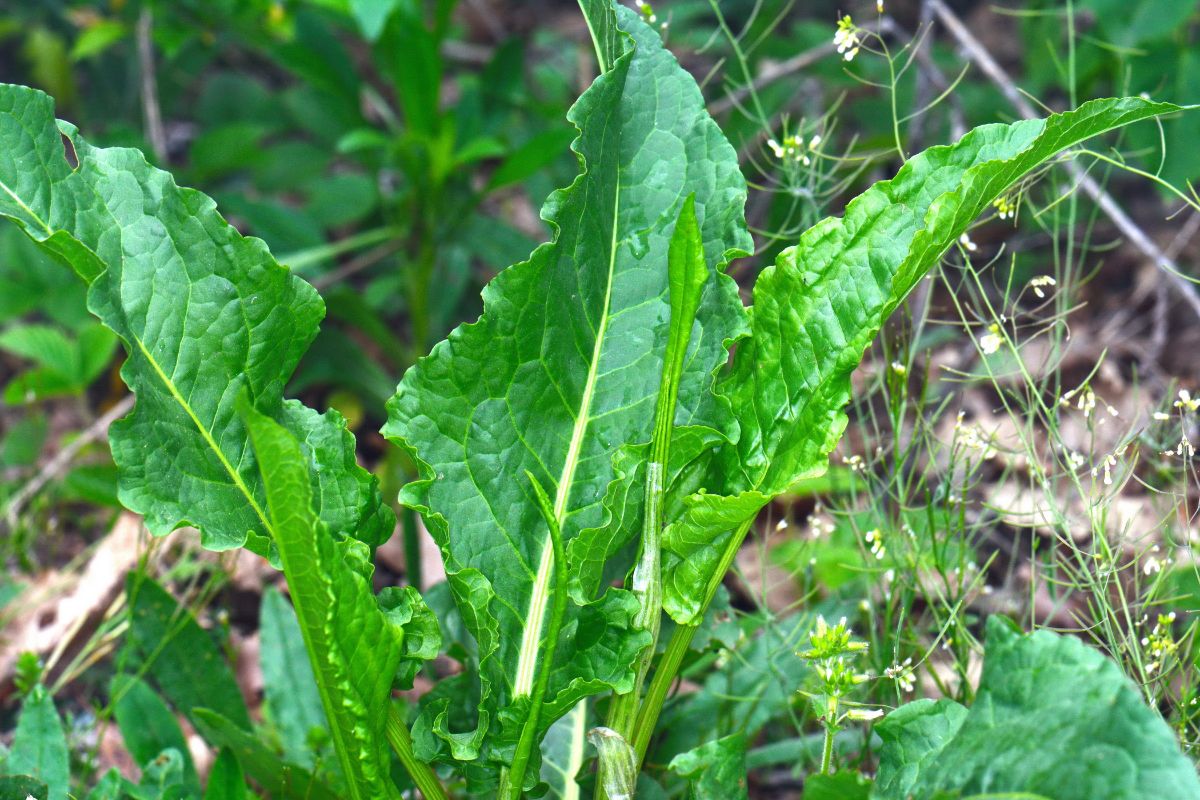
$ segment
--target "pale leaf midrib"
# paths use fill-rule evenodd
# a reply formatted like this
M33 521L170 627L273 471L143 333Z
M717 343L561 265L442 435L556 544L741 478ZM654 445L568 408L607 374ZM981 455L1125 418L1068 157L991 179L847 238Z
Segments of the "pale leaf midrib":
M48 236L52 236L54 232L52 228L23 201L5 182L0 181L0 188L16 203L28 214L30 218L39 224L43 230Z
M216 456L236 487L244 496L267 532L274 538L274 532L270 521L241 476L229 461L209 431L204 425L169 377L165 373L137 334L130 333L128 337L133 340L155 373L173 398L191 420L206 443Z
M168 391L191 420L206 443L214 453L238 490L242 493L268 533L273 534L273 529L265 513L239 474L226 457L209 431L203 424L171 380L162 369L143 342L136 334L130 333L129 335ZM54 231L49 224L38 215L4 182L0 180L0 188L28 213L31 219L38 223L47 234L52 236Z
M617 249L620 205L619 180L614 192L609 260L603 307L578 413L575 418L571 439L556 491L553 512L561 529L563 524L585 434L591 419L591 411L599 364L605 341L609 319ZM535 580L531 590L529 610L523 632L513 687L514 697L528 696L532 691L541 643L541 633L549 600L551 577L553 569L553 551L548 538L543 541Z

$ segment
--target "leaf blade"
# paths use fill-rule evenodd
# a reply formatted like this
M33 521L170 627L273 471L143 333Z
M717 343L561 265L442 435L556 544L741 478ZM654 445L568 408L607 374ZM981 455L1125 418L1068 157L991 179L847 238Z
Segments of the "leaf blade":
M908 160L893 179L878 183L848 204L843 218L827 218L810 229L761 274L755 285L751 335L739 344L732 370L720 380L717 391L728 398L741 427L737 441L712 458L709 495L687 498L688 510L663 536L668 556L665 607L678 623L694 623L706 602L703 588L710 585L727 549L717 542L735 528L737 514L749 521L762 505L799 481L821 474L847 423L843 409L850 396L850 376L884 322L928 270L988 205L1015 181L1063 149L1115 127L1178 110L1177 106L1134 98L1092 101L1073 111L1009 125L982 125L953 145L932 148Z
M209 197L176 185L170 175L150 166L137 150L92 147L67 123L55 124L53 102L45 93L0 83L0 216L10 218L44 249L66 262L89 284L88 308L123 341L128 354L121 375L139 399L133 413L110 428L114 459L120 468L122 504L144 516L151 531L159 536L188 523L200 529L204 546L220 551L244 545L267 555L270 535L254 464L233 401L245 390L258 409L281 420L300 438L312 443L310 478L332 502L320 512L332 529L377 544L390 535L393 526L372 478L354 462L353 441L337 414L321 415L283 400L283 387L316 333L324 308L316 291L275 262L261 241L242 237L221 218ZM78 160L74 169L63 155L64 137Z
M542 214L555 228L555 237L524 262L502 272L484 291L484 313L477 322L459 328L407 373L391 402L385 434L415 456L422 478L406 488L401 500L422 513L440 547L460 610L480 645L481 716L472 741L457 740L460 754L481 744L497 717L530 696L545 644L552 560L549 538L531 492L507 477L530 471L546 487L567 546L573 599L562 639L598 643L595 648L566 647L555 659L544 728L590 693L629 689L629 667L645 639L623 635L637 606L617 590L593 600L605 554L614 552L636 532L640 501L635 495L617 520L605 500L611 483L636 480L636 473L617 474L612 461L622 447L649 442L666 341L669 306L665 265L671 233L685 197L695 193L707 273L701 308L687 352L676 421L728 428L727 409L708 392L713 372L725 359L724 343L744 330L744 313L734 285L721 271L730 256L751 246L742 217L746 189L732 149L707 114L697 86L635 14L621 10L621 54L572 109L568 117L581 131L574 147L585 167L582 176L550 197ZM491 751L502 763L523 711L503 717ZM585 530L594 537L586 551L571 544ZM579 560L589 561L587 579L581 577ZM570 653L586 668L572 671Z
M412 662L401 669L410 681L420 660L435 657L440 645L435 621L413 587L392 591L388 597L390 608L382 608L370 586L372 567L366 546L354 539L334 540L316 515L307 467L299 442L286 428L242 402L242 409L260 467L272 526L308 654L344 776L353 798L400 796L390 777L390 753L386 738L388 703L393 681L405 660Z

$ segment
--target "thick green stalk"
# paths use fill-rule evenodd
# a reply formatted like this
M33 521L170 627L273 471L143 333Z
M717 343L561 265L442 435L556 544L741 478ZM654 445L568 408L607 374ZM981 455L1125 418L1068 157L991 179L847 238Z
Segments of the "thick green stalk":
M668 251L668 280L670 299L670 324L655 412L654 432L646 474L644 515L640 555L632 576L632 590L641 605L633 621L634 629L650 633L650 640L635 664L635 679L632 691L612 697L606 726L627 742L632 738L636 725L643 687L656 649L662 618L661 542L663 524L663 501L665 489L665 466L669 462L671 438L684 362L701 297L708 276L693 195L688 197L681 210ZM603 778L596 784L596 797L602 800L608 796Z
M677 625L660 660L639 711L630 742L637 756L639 765L643 760L669 690L676 678L699 624L691 625ZM754 520L751 518L735 531L724 549L720 563L706 589L699 616L700 620L716 594Z
M684 362L702 293L708 277L699 225L695 213L695 199L693 194L684 202L668 249L668 280L670 303L670 326L656 406L654 432L646 475L644 516L640 556L632 577L632 590L641 604L633 626L650 634L650 641L635 665L635 683L631 692L613 697L607 726L628 740L633 732L642 689L656 648L662 617L661 544L665 483L665 467L669 460L672 432Z
M417 758L414 753L411 737L396 705L392 704L389 710L386 731L387 739L414 783L427 800L447 800L447 797L436 774L430 766Z
M832 774L832 757L833 745L836 732L836 728L831 725L826 725L823 743L822 755L820 773L825 775Z
M530 710L519 738L511 767L501 772L499 796L507 800L520 800L526 771L536 743L542 707L555 654L556 647L566 610L567 586L566 557L562 535L553 508L552 502L532 473L525 472L534 490L540 511L549 529L554 561L554 575L553 604L549 618L543 662L540 667L530 700Z

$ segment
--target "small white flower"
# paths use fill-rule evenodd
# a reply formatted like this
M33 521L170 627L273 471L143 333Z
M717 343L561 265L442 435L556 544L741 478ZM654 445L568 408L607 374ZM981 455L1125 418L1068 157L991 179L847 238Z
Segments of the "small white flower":
M1148 576L1159 573L1161 569L1161 563L1156 557L1149 557L1143 565L1143 573Z
M1185 433L1181 438L1180 442L1176 449L1175 454L1179 456L1183 456L1190 459L1195 455L1195 449Z
M859 51L860 39L860 31L848 14L838 20L833 42L837 51L847 62L852 61Z
M984 354L989 355L993 354L999 351L1003 343L1003 339L1000 335L999 325L993 324L988 328L989 332L980 338L979 343L981 349Z
M908 658L902 663L897 663L884 670L885 677L894 680L900 690L904 693L910 693L914 691L915 685L915 675L911 665L912 659Z
M1155 412L1151 415L1155 421L1167 421L1170 419L1170 415L1166 413L1162 412Z
M890 366L892 371L898 376L902 377L907 374L907 367L902 363L898 361L893 361Z
M1029 285L1033 290L1035 295L1039 298L1045 298L1045 293L1043 288L1048 286L1052 287L1057 285L1055 278L1048 275L1041 275L1030 280Z
M875 709L855 708L847 712L847 717L852 720L859 721L871 721L882 717L885 712L881 709Z
M785 518L781 518L775 527L775 531L782 531L788 528L789 526L788 520Z
M882 540L883 536L881 530L877 528L869 531L864 535L865 540L869 547L871 552L877 560L882 560L886 554L886 549Z
M968 252L974 252L977 250L977 246L970 238L967 233L964 232L959 238L959 242Z
M876 0L876 5L877 13L882 14L884 10L884 0Z
M1181 389L1178 393L1178 398L1174 403L1174 407L1183 410L1190 412L1194 412L1200 409L1200 397L1193 398L1187 389Z
M1096 406L1096 398L1094 392L1088 387L1080 394L1076 404L1077 409L1082 411L1085 419L1090 417Z
M1016 217L1014 216L1018 206L1018 201L1009 195L1004 195L993 202L993 206L997 209L999 219L1003 220Z

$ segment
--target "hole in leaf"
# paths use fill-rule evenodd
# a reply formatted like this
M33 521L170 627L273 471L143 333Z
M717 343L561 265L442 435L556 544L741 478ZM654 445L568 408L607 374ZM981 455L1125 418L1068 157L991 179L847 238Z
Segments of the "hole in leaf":
M68 163L73 170L77 169L79 165L79 160L72 141L67 136L60 133L61 138L64 150L64 155Z

